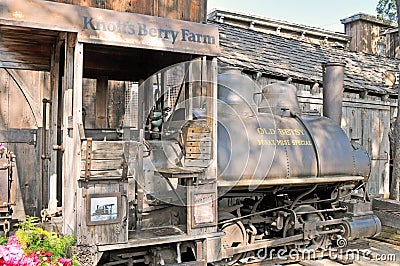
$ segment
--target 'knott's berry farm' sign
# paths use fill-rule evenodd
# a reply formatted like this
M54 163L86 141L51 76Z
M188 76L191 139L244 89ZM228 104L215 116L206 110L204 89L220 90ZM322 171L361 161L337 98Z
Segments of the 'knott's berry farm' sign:
M87 7L58 3L40 0L0 0L0 20L6 21L12 25L26 26L28 27L32 26L45 29L78 32L78 41L88 43L132 47L207 55L217 55L219 52L218 39L218 28L215 26L197 23L138 14Z

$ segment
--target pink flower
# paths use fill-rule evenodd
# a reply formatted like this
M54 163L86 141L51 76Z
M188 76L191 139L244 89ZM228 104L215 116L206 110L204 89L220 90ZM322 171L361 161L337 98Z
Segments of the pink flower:
M5 265L15 266L17 265L21 265L21 260L25 257L22 249L18 249L14 247L15 248L10 247L10 248L5 247L5 251L4 249L2 255L3 262L4 260Z
M70 266L72 263L72 259L64 258L58 258L60 259L56 260L64 266Z
M5 246L1 245L0 246L0 258L3 258L6 251L7 253L8 251Z
M25 257L20 261L20 265L27 266L36 266L41 263L39 258L35 255L37 254L31 254L27 257Z
M29 265L36 266L33 263L29 264L24 263L24 259L26 258L24 254L24 252L20 245L16 236L11 236L8 241L8 245L6 246L0 246L0 258L2 258L2 265L10 266Z
M0 143L0 154L6 152L7 150L3 143Z
M21 247L19 243L18 239L15 235L11 235L13 236L9 237L8 241L8 245L14 246L17 247Z

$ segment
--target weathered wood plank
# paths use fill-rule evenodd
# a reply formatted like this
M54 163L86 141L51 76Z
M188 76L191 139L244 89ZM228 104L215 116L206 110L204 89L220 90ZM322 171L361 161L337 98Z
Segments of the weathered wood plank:
M373 202L373 208L376 210L386 210L386 209L394 211L400 212L400 202L393 200L390 199L374 198L372 204Z
M118 159L123 158L124 154L123 149L123 142L101 141L93 141L92 144L92 159L94 160L111 159ZM84 161L84 157L86 153L86 142L85 140L82 144L82 152L83 156L82 158Z
M204 141L210 141L212 140L210 134L208 133L191 133L191 134L187 136L187 141L199 141L197 140Z
M208 127L190 127L188 130L188 135L190 135L194 133L210 133L211 131L212 130Z
M383 225L392 227L400 229L400 215L395 215L389 212L382 211L378 210L377 210L373 212L378 216L381 221Z
M185 166L190 167L205 167L209 166L210 162L210 160L203 160L189 159L185 159Z
M0 55L2 59L2 60L6 61L15 62L25 62L30 61L38 63L48 63L50 64L51 59L48 57L46 53L40 52L34 53L36 52L28 52L20 50L16 50L8 51L0 50Z
M186 154L185 157L187 159L199 159L206 160L204 159L210 160L211 158L211 154L206 154L202 153L198 154L194 153L188 153L190 154Z
M210 141L189 141L185 143L187 147L210 147L212 146L212 142Z
M0 130L0 142L15 143L23 143L34 144L35 138L35 134L37 134L36 130L18 129L8 129L6 130Z
M28 63L30 62L22 63L12 62L8 62L0 61L0 68L19 69L29 70L42 71L47 71L49 70L49 66L46 64Z
M118 150L123 151L123 148L124 142L120 141L93 141L92 144L92 151L94 151L105 152ZM85 151L86 149L86 142L85 140L82 144L82 150Z
M108 160L91 160L90 167L91 170L107 170L122 169L123 165L123 159L114 159ZM81 169L84 170L86 166L86 164L85 160L82 160L81 163Z
M124 157L124 153L123 150L111 150L107 151L103 150L95 150L97 151L92 151L92 160L104 160L106 159L111 160L120 159ZM83 156L85 156L85 154L87 153L83 153ZM87 151L85 150L83 150L83 152ZM86 158L81 158L84 159Z
M122 175L123 171L123 169L116 169L114 170L102 170L104 171L98 170L91 170L90 173L90 178L108 178L115 177L120 179ZM85 171L82 170L80 174L81 179L82 178L85 178Z
M194 153L198 153L211 154L211 146L207 147L186 147L185 149L187 154Z

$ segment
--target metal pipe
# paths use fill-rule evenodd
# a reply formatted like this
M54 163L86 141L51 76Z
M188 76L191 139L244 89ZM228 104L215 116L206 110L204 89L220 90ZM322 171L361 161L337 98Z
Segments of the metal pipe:
M343 95L344 71L345 64L340 62L327 62L322 65L323 73L323 115L333 120L339 125L341 125Z
M144 203L144 178L145 180L143 165L143 151L144 133L143 129L140 129L139 137L139 141L141 144L140 146L139 144L138 162L137 166L138 168L136 172L137 174L136 186L137 192L137 199L136 218L136 228L137 232L140 232L142 228L143 205Z
M50 159L50 157L48 153L47 142L47 135L46 131L47 121L47 104L51 104L52 101L48 99L44 98L42 101L43 105L43 121L42 144L42 153L41 157L43 160Z
M347 208L341 207L337 208L325 209L312 211L302 212L296 212L296 215L300 215L316 213L331 212L339 211L343 211L347 210Z
M41 161L42 189L42 194L40 206L41 209L46 208L44 207L48 205L49 197L49 177L48 160L50 160L50 157L48 152L47 133L46 126L47 128L47 104L51 104L51 100L45 98L42 100L43 108L43 112L42 117L43 115L42 136L42 152L41 156L42 162Z

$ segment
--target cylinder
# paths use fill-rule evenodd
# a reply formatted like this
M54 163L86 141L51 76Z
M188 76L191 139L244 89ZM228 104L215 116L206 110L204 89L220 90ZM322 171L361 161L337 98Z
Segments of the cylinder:
M345 64L338 62L328 62L322 65L323 71L323 115L335 121L339 125L341 125L342 109L343 94L344 72L344 68Z
M369 215L371 216L362 217L364 216L358 217L354 217L350 220L344 223L344 227L345 231L344 236L347 240L351 240L361 238L369 237L373 237L377 235L381 232L381 223L378 217L374 215Z

